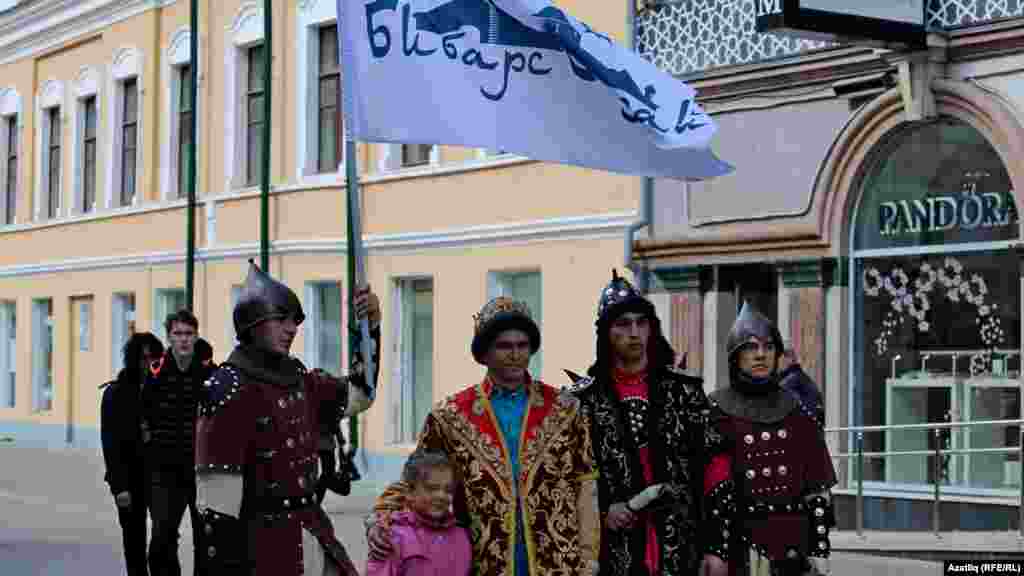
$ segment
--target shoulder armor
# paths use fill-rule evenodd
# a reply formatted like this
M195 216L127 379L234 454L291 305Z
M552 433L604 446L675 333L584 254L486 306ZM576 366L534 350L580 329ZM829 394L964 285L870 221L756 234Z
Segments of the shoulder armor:
M293 356L292 359L295 363L298 371L302 376L311 371L303 364L303 362L299 358ZM314 369L315 371L320 369Z
M239 371L234 366L223 364L203 383L204 393L200 403L200 415L205 416L211 416L221 409L229 402L237 396L241 388Z
M563 370L570 379L570 383L562 388L569 393L575 395L579 395L593 385L595 381L594 377L580 375L568 370Z
M666 371L675 381L683 385L687 392L691 394L700 389L703 389L703 380L704 379L687 374L680 368L671 364L666 366Z

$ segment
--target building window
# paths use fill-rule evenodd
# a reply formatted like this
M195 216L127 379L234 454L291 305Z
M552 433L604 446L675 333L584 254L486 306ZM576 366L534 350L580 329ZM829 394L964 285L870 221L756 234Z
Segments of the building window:
M82 200L81 209L83 213L89 212L95 207L96 193L96 181L97 141L96 137L97 129L97 115L96 96L89 96L81 101L82 125L82 143L81 184Z
M974 127L946 118L939 122L898 131L878 149L866 169L854 226L852 331L854 346L851 386L852 417L856 425L898 425L948 421L977 421L1021 418L1020 293L1018 258L1011 245L1018 239L1018 219L1009 175L996 151ZM897 430L865 434L865 451L932 451L938 442L941 448L1012 448L1015 453L947 454L937 464L933 456L893 456L868 460L863 480L929 489L936 480L953 491L997 490L1015 494L1020 490L1019 426L955 428L936 437L930 430Z
M4 139L4 158L5 162L4 179L5 209L4 222L8 225L14 224L17 206L18 164L18 115L11 115L3 118L1 135Z
M310 324L306 331L305 356L310 366L321 368L332 374L339 375L343 373L343 333L342 329L343 313L342 287L340 282L316 282L307 284L306 295Z
M489 279L489 298L501 296L506 296L526 303L529 308L538 327L542 327L542 277L540 271L490 272ZM531 357L529 368L531 376L537 379L541 378L542 362L542 355L539 351Z
M177 116L178 120L177 165L178 189L178 198L186 198L188 194L188 184L189 164L191 160L190 148L193 144L192 121L194 110L194 105L192 101L192 68L190 63L177 67L178 80L177 84L179 88L177 100L178 104Z
M122 206L128 206L135 203L136 197L138 142L138 87L137 78L128 78L122 82L121 89L122 104L121 141L121 160L119 177L120 183L120 201Z
M16 303L11 301L0 302L0 407L14 408L16 404L16 340L17 326Z
M401 163L402 167L409 167L425 165L430 163L433 145L413 144L405 144L401 146Z
M428 278L400 279L397 284L400 306L399 321L396 325L399 345L398 368L400 377L395 380L399 387L397 412L399 416L396 441L406 443L414 442L433 403L433 389L434 339L433 321L434 299L433 279Z
M165 344L168 342L164 324L167 316L180 310L186 308L186 294L184 289L174 288L172 289L158 289L156 292L154 311L155 316L153 324L154 332Z
M265 49L263 43L246 48L246 154L246 184L250 186L258 184L260 178L264 156L262 135L265 123L264 114L264 89L265 85L264 68Z
M335 24L319 27L318 58L318 78L319 82L318 99L318 173L337 171L341 161L342 139L342 116L339 110L341 91L338 39L338 32Z
M51 219L57 217L60 211L61 199L60 187L61 181L61 130L60 107L51 107L46 112L46 127L48 136L46 149L47 153L46 169L47 173L46 189L47 193L47 217Z
M52 409L53 403L54 362L53 299L38 299L33 302L33 333L34 343L32 356L33 360L33 410L38 411L48 411Z
M114 294L112 299L111 364L115 375L124 367L122 351L124 346L135 331L135 313L136 309L135 296L132 292L131 293Z

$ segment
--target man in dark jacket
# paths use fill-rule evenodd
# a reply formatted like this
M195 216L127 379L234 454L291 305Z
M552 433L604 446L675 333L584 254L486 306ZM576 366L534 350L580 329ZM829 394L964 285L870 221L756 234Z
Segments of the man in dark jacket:
M148 332L132 334L123 350L124 365L113 382L104 383L101 407L101 438L106 471L105 478L115 499L122 532L125 561L128 576L147 576L146 553L147 526L146 519L145 479L141 432L141 391L151 362L163 355L163 345L157 337Z
M587 379L569 373L574 382L572 390L580 399L582 412L588 416L595 455L599 467L598 490L603 529L601 538L600 569L601 576L678 576L704 573L705 556L723 555L719 532L701 532L705 468L724 450L721 437L708 427L707 417L710 407L700 379L687 376L674 366L674 352L664 337L653 304L614 271L612 280L601 292L597 316L597 356Z
M146 452L150 512L153 530L148 557L151 576L180 576L181 569L178 557L179 528L186 506L190 510L193 529L193 542L196 543L195 527L199 524L196 506L194 428L203 382L212 374L214 366L195 352L198 335L198 320L189 310L181 310L168 316L164 325L170 341L170 349L152 366L143 396L145 434L147 439Z

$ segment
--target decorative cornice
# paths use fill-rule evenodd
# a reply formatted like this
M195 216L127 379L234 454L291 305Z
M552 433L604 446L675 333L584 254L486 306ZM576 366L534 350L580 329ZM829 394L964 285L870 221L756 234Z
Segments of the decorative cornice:
M832 271L831 286L838 287L848 287L850 279L850 270L849 265L850 261L848 257L839 257L837 258L831 258L834 262L832 266Z
M711 268L707 266L695 265L693 266L679 266L655 268L651 271L665 288L671 292L694 291L706 291L710 282Z
M827 286L833 280L833 268L835 260L828 258L783 262L778 263L777 266L782 283L786 288L821 287Z
M816 85L828 86L841 80L892 70L892 66L883 59L877 50L866 48L846 48L804 54L780 60L714 70L682 78L694 87L701 102L708 103L750 95L761 95L767 92L798 89Z
M0 14L0 64L5 64L50 50L77 38L108 28L113 24L166 5L173 4L176 0L37 0Z
M395 234L369 234L364 237L364 246L372 253L376 253L473 246L506 242L558 241L612 237L620 237L627 226L637 218L635 212L628 212L557 218L538 221L448 229L438 231ZM153 253L84 258L0 267L0 277L19 277L52 273L165 265L185 262L184 250ZM304 254L344 254L348 248L344 239L324 238L311 240L284 240L271 242L271 255ZM254 242L230 246L197 249L197 261L211 261L254 256L259 253L259 244ZM184 201L177 201L171 206L162 206L161 210L184 209ZM145 211L136 209L129 212L136 214Z

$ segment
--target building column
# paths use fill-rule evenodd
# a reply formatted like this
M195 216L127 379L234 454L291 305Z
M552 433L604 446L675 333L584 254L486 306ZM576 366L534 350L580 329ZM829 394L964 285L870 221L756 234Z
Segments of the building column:
M704 344L703 367L704 388L707 393L729 385L728 356L726 352L726 342L728 335L737 316L737 304L736 285L733 276L721 266L715 266L709 271L707 288L703 301L704 314L703 339Z
M825 395L826 427L846 427L851 424L849 417L850 394L849 381L850 360L849 348L851 333L849 298L849 260L845 258L837 258L831 266L832 270L830 280L825 290L826 336L825 379L828 389ZM855 445L849 433L833 433L826 436L831 453L852 452ZM842 458L835 463L841 485L846 485L852 460Z
M703 344L704 340L704 300L702 289L706 283L701 281L708 277L709 268L700 266L689 266L657 269L653 271L659 281L668 290L668 314L659 314L665 334L677 355L677 363L681 363L685 356L686 374L698 377L703 376L704 356Z
M794 350L804 370L814 381L826 397L825 371L826 341L825 289L832 266L831 261L819 259L784 263L779 265L782 288L780 291L779 324L788 326L789 337L792 342Z

